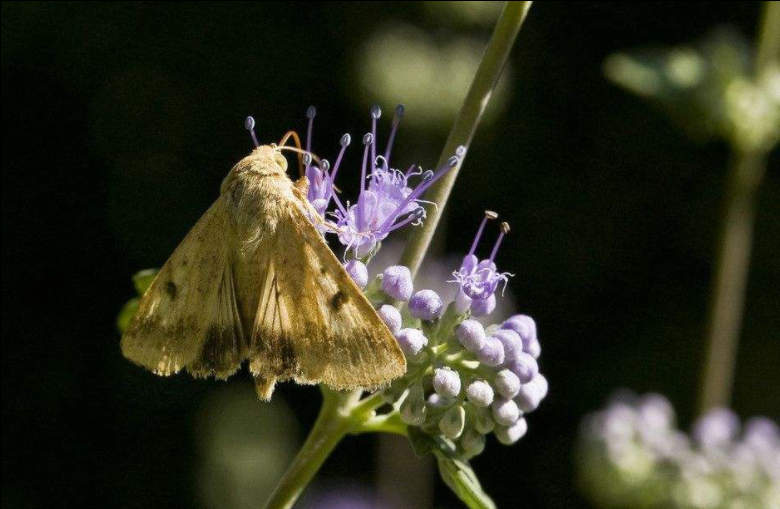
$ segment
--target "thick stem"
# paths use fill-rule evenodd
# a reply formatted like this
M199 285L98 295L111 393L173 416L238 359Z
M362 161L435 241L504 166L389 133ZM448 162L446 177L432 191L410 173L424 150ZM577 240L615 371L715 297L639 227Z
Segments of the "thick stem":
M719 406L727 406L730 402L736 364L737 350L749 270L756 202L756 196L766 169L765 154L755 151L750 152L736 151L732 158L723 205L723 220L709 316L705 359L702 374L699 407L700 414ZM765 68L780 59L780 2L766 1L764 5L758 36L755 75L759 76Z
M452 127L436 167L441 167L455 152L459 145L469 146L479 122L486 108L532 2L528 1L509 1L506 5L498 21L457 118ZM426 192L426 199L435 202L439 208L430 208L424 226L410 233L400 264L407 266L415 277L429 246L464 158L463 156L458 165L452 169Z
M264 506L265 509L289 509L294 505L300 495L339 442L346 434L350 432L355 422L350 412L355 403L355 393L338 393L323 389L323 403L317 419L308 437L290 466Z

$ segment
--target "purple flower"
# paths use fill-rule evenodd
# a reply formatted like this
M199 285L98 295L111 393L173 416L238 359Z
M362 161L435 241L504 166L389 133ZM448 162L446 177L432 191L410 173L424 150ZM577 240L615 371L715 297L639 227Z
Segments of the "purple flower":
M546 378L542 374L537 374L531 381L521 386L519 391L515 398L515 401L523 412L527 413L536 410L541 402L546 396L548 391L548 383Z
M448 367L444 367L435 369L432 384L436 393L443 397L454 398L460 394L461 386L461 382L459 374L455 371Z
M500 340L504 347L504 351L505 353L504 358L506 362L514 360L518 355L523 352L523 343L519 335L513 331L508 329L500 329L490 334L494 337Z
M347 272L359 288L364 289L368 282L368 274L367 267L363 263L358 260L349 260L344 266Z
M465 320L459 324L455 330L455 336L461 345L468 350L475 353L482 349L486 339L484 328L481 323L474 320Z
M413 284L411 274L407 267L398 265L389 267L383 272L381 287L385 294L396 300L405 301L411 297L413 290Z
M409 309L410 313L414 318L418 318L422 320L434 320L440 317L443 307L443 302L435 291L426 289L416 292L409 301Z
M381 110L375 106L372 110L372 131L363 137L364 150L360 184L360 192L357 203L343 205L337 196L333 195L337 208L334 213L337 227L342 231L339 235L340 242L355 253L358 258L363 258L371 254L389 233L410 224L421 224L426 214L421 196L429 187L460 161L458 156L451 157L442 167L435 171L422 171L413 166L405 173L391 167L389 161L390 154L398 124L403 113L403 107L397 107L389 140L384 156L376 156L376 122L381 115ZM411 177L419 177L419 181L414 187L410 182Z
M516 357L506 363L506 367L517 375L522 384L529 383L538 372L538 364L534 358L525 352L521 352L516 355Z
M693 437L701 446L705 448L721 446L729 443L734 440L739 431L740 425L739 419L733 411L727 408L716 408L709 411L696 422L693 428Z
M412 328L406 328L399 331L395 336L398 343L403 352L409 357L415 357L428 345L428 339L420 330Z
M377 313L390 330L392 334L396 335L401 330L402 322L400 311L393 306L389 305L382 305L377 311Z
M449 282L460 284L459 295L459 308L466 307L467 299L471 299L471 310L477 314L483 316L492 312L495 307L495 293L501 283L505 285L512 274L498 272L494 261L504 237L510 230L508 223L501 223L501 232L488 259L480 261L475 254L476 250L487 222L498 217L495 212L486 211L469 252L464 258L459 270L452 273L454 279Z
M488 336L483 344L482 348L476 353L476 355L479 361L487 366L494 367L501 365L504 361L504 347L500 340L491 336Z

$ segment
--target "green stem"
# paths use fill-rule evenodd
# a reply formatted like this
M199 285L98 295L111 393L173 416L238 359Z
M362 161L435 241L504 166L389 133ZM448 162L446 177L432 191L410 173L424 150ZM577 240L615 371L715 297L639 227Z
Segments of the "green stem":
M460 145L469 146L479 122L485 110L514 44L516 38L532 2L528 1L509 1L506 5L496 24L493 34L483 56L457 118L451 129L436 167L444 165L448 158L452 156ZM414 278L427 251L461 166L464 158L460 162L426 192L426 199L435 202L439 207L430 209L424 225L411 233L401 258L401 264L407 266Z
M722 227L707 330L706 350L700 390L699 412L703 413L712 408L729 405L732 391L738 345L749 269L756 205L756 197L766 169L766 155L758 151L744 151L736 150L733 155L729 170L724 198ZM780 3L768 1L764 6L758 43L755 73L759 75L763 70L780 56Z
M297 455L266 503L264 509L288 509L292 507L302 492L342 438L351 431L355 424L351 411L357 399L354 393L338 393L323 388L323 403L319 414L309 435Z

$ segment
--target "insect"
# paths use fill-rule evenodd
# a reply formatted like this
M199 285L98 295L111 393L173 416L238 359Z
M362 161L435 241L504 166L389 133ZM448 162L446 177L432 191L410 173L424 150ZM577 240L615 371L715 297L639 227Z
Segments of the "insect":
M142 299L137 312L121 340L122 352L128 359L160 375L170 375L185 369L194 376L227 379L248 359L260 399L270 400L276 382L291 379L302 384L322 383L334 389L377 388L404 374L406 361L394 337L339 262L312 221L323 221L306 199L308 182L304 176L295 183L287 176L287 161L281 152L284 142L279 145L262 145L234 166L222 183L220 196L171 255Z

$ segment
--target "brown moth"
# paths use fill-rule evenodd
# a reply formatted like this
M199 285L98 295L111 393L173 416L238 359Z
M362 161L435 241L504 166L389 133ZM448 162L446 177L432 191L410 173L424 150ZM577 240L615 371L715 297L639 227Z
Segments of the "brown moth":
M287 162L278 146L260 146L234 166L221 185L221 194L169 258L141 300L137 311L121 341L122 352L128 359L160 375L171 375L183 369L198 377L214 376L222 380L235 373L247 358L261 399L270 400L276 382L291 379L303 384L323 383L334 389L377 388L404 374L406 360L394 337L340 263L311 221L321 218L305 198L308 182L304 176L294 184L286 174Z

